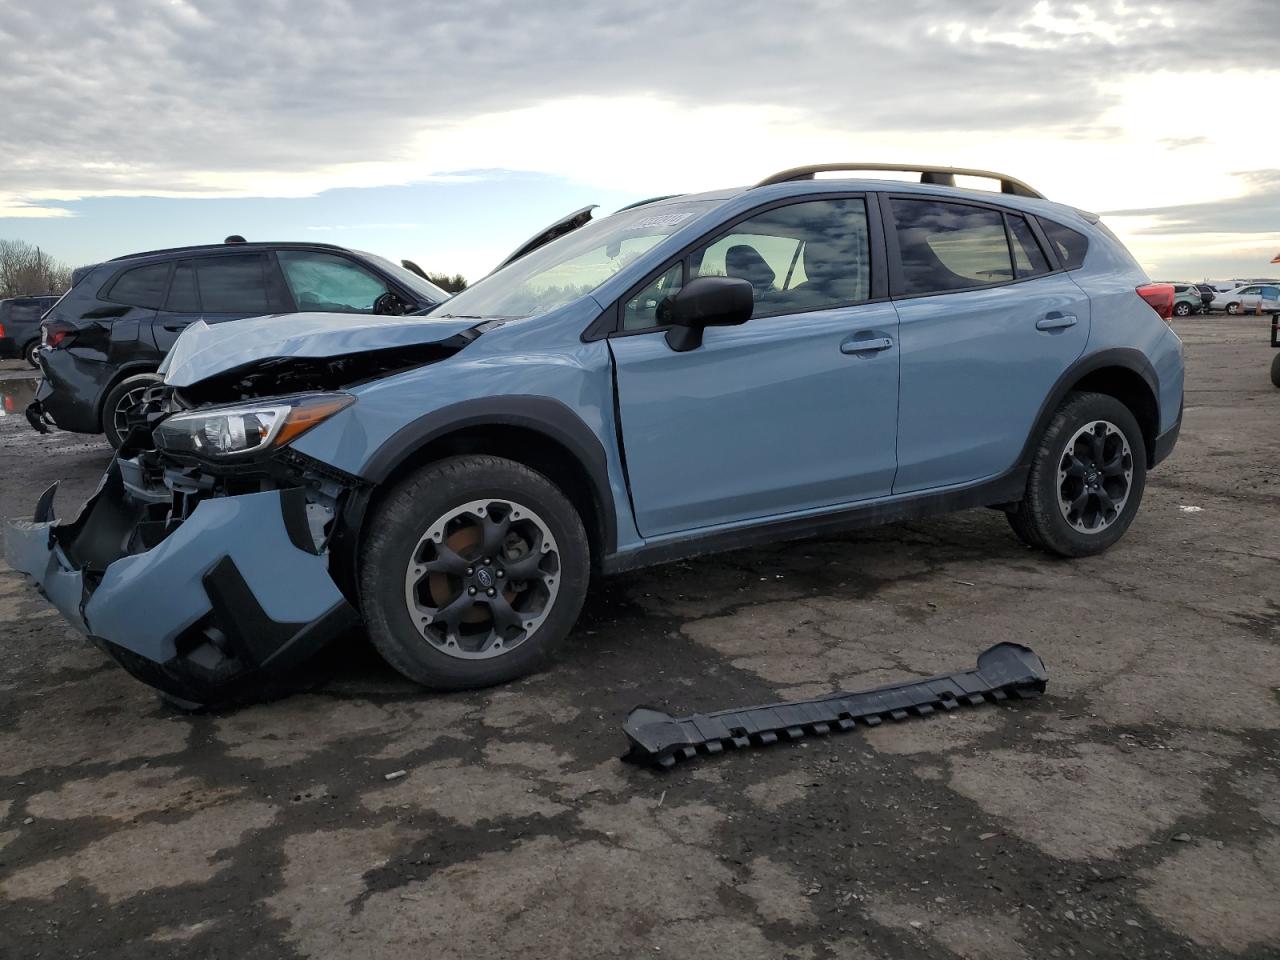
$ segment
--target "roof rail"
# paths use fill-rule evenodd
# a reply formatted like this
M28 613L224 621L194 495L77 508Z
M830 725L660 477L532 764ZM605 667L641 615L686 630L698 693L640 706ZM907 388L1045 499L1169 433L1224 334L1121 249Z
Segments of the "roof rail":
M956 175L987 178L1000 181L1002 193L1040 199L1045 199L1043 195L1022 181L1007 175L987 170L941 166L885 163L830 163L794 167L769 176L754 186L758 187L804 179L813 179L816 173L843 171L884 171L921 173L920 183L954 187Z

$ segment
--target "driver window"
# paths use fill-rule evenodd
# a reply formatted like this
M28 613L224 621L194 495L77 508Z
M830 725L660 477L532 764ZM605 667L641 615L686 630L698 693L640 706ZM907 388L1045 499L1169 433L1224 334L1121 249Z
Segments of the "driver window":
M622 328L626 331L639 330L669 323L668 314L670 299L679 292L683 284L683 263L677 263L623 304Z
M387 285L370 272L342 257L325 253L298 251L279 251L276 256L299 311L372 313L377 299L388 292Z
M691 257L692 276L730 276L748 280L754 289L755 300L754 318L818 310L866 300L870 291L869 244L865 201L845 198L807 201L776 208L737 224L730 232Z

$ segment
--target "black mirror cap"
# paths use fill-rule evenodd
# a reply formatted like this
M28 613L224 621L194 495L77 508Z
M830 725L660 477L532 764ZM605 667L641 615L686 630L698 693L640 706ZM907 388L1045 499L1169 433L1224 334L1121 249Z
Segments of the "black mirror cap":
M754 289L748 281L740 278L713 276L696 278L686 285L672 298L670 320L672 325L668 330L666 338L672 349L681 352L701 346L703 329L708 326L740 325L750 319L754 309Z

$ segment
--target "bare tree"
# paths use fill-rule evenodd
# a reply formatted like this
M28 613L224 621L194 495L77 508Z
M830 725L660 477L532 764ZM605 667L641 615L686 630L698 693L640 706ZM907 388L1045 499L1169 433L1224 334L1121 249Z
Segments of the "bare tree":
M431 273L426 275L426 279L438 286L447 292L452 293L456 293L465 290L469 283L461 273L453 275Z
M71 268L55 260L38 247L21 240L0 240L0 298L46 294L62 294L71 284Z

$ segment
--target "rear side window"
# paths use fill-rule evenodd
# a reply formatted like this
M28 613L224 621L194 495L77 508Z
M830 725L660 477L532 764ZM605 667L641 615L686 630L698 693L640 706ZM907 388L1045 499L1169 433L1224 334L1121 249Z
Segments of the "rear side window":
M266 258L258 254L208 258L194 261L202 308L205 313L255 315L272 312L267 286L266 269Z
M1088 239L1082 234L1070 228L1043 218L1039 218L1040 225L1062 264L1068 270L1082 267L1088 248Z
M1013 279L1013 266L1002 214L997 210L934 200L892 199L892 204L903 274L903 295L914 295L955 291L980 287Z
M123 273L112 285L106 298L117 303L152 309L159 308L163 300L171 265L167 262L136 267Z
M7 317L11 322L35 321L43 314L52 301L18 301L7 305Z
M200 301L196 285L195 267L189 262L182 262L176 266L164 307L165 311L188 313L195 313L201 311Z
M1014 214L1006 214L1010 236L1010 241L1017 277L1022 278L1038 276L1050 272L1049 264L1025 217Z

